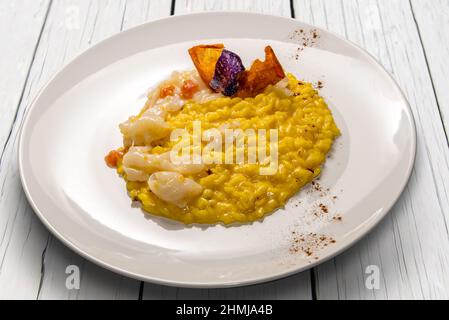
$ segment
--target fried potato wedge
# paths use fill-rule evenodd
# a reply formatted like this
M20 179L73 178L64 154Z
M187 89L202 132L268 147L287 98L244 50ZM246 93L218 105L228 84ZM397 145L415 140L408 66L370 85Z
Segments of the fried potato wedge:
M261 61L258 59L254 61L250 69L244 72L241 78L239 90L236 96L243 98L248 97L252 97L264 91L268 85L274 85L285 77L285 74L282 67L270 45L265 48L265 60Z
M223 44L213 44L211 45L200 45L192 47L188 51L195 66L200 76L205 83L209 85L214 76L216 64L223 50L224 46Z

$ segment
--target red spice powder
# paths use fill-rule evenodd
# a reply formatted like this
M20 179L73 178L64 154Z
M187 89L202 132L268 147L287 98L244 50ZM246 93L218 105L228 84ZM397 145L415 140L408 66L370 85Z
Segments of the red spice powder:
M296 232L292 232L292 244L289 251L293 254L298 253L306 255L307 257L314 256L316 252L317 252L332 244L336 243L336 240L332 237L328 235L322 234L312 233L312 232L305 234L302 233L298 234Z

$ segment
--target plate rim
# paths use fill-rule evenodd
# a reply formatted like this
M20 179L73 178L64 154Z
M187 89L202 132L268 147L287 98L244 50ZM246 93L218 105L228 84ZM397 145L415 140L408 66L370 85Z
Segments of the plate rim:
M416 160L417 148L417 136L415 116L406 95L398 82L372 54L357 44L333 32L302 21L295 18L261 13L233 10L229 11L221 11L190 13L179 14L157 19L143 23L123 31L114 34L100 41L72 58L53 75L49 79L38 91L35 96L27 106L20 127L18 146L18 160L20 180L27 199L33 210L45 227L60 241L67 247L84 258L110 271L138 280L166 286L189 288L230 288L270 282L288 277L301 272L306 271L331 259L345 251L357 243L375 229L378 224L383 220L402 195L410 180ZM412 156L409 160L406 177L397 195L390 205L384 207L382 213L375 216L368 224L364 225L361 231L351 239L342 244L339 248L308 264L299 267L287 268L281 272L277 272L271 275L259 276L247 280L207 282L193 282L164 279L135 273L118 266L113 265L86 252L81 249L53 227L33 200L32 192L27 184L23 162L23 157L25 141L25 133L29 120L31 112L39 99L49 86L74 63L98 47L119 37L124 37L138 29L154 25L162 21L180 19L193 16L200 18L215 15L247 15L289 20L302 26L324 32L353 47L371 60L371 64L381 71L394 85L398 91L404 103L409 116L412 134L410 138Z

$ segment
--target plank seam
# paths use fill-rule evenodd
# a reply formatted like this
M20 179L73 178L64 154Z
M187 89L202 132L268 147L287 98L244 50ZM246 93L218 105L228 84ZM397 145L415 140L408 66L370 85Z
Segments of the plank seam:
M323 1L323 5L324 17L327 31L328 30L330 29L329 27L328 16L326 6L327 8L326 4L326 1Z
M291 18L295 19L296 17L295 12L294 5L293 1L295 0L290 0L290 6Z
M84 38L86 29L86 25L88 21L88 14L86 14L86 16L83 26L82 32L79 43L80 47L82 43L82 41ZM87 9L87 13L89 13L91 9L92 5L92 1L90 1Z
M98 17L100 13L100 9L97 9L94 19L93 24L92 30L88 41L89 46L91 45L93 38L95 34L96 29L98 21Z
M311 296L312 300L317 300L317 289L315 273L316 272L315 268L311 268L309 271L305 271L305 272L309 272L310 282L311 292ZM296 19L295 7L294 0L290 0L290 10L291 18ZM311 15L313 18L312 9L311 11Z
M429 75L432 88L435 98L438 110L439 115L441 120L448 147L449 147L449 138L446 126L443 117L441 110L441 107L438 96L437 94L435 85L428 58L426 50L424 44L422 36L420 27L416 17L412 1L410 0L409 1L409 3L412 15L416 28L420 42L422 50L425 60L427 70Z
M311 290L311 296L312 300L317 300L317 292L316 287L317 289L316 283L315 268L313 268L310 270L310 274Z
M144 283L143 281L142 281L141 280L139 287L138 301L139 300L143 300Z
M340 0L340 6L342 11L342 15L344 27L345 34L345 38L348 38L348 32L346 20L346 16L345 9L343 4L343 0Z
M41 292L44 278L45 272L45 258L48 246L51 239L51 235L49 234L48 233L47 240L47 241L41 256L41 275L38 289L36 297L36 300L38 300Z
M388 60L389 64L389 71L390 71L392 75L394 75L393 64L392 60L392 56L389 49L388 48L386 37L383 37L384 43L386 50ZM382 34L386 35L386 32L384 20L381 13L381 10L379 1L376 1L378 16L379 14L379 18L381 25Z
M337 300L338 300L342 299L340 297L340 285L338 279L338 278L337 276L336 282L337 296ZM337 271L338 267L337 268L337 263L336 258L333 258L333 264L336 271ZM337 275L337 272L336 273Z
M123 12L122 18L121 22L120 31L123 31L125 20L125 18L127 10L127 5L128 1L126 0L125 0Z
M170 10L170 15L173 16L175 12L175 10L176 0L172 0Z

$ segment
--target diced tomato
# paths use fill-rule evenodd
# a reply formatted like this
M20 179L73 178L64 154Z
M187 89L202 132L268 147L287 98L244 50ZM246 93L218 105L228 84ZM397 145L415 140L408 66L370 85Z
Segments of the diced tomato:
M199 90L199 87L197 83L191 80L185 80L181 89L181 98L186 99L191 99L195 93Z
M160 90L159 98L163 99L164 98L168 96L173 96L174 94L175 88L176 87L172 85L169 85L162 87Z
M118 164L118 161L123 157L123 153L119 151L115 150L111 150L105 158L105 161L108 166L112 168L116 168Z

